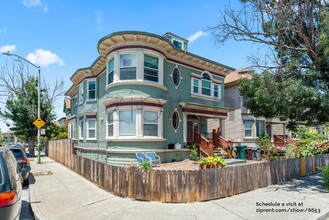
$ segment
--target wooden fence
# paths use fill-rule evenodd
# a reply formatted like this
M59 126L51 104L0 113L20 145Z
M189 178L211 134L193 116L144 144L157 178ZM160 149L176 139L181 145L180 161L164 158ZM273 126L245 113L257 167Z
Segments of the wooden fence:
M186 202L205 201L227 197L270 185L284 182L300 176L301 164L299 158L273 161L269 162L249 164L229 167L220 169L188 170L141 170L137 167L127 167L113 166L77 156L73 152L73 146L71 141L66 140L50 141L47 148L49 157L62 164L104 189L111 192L120 197L125 197L134 198L138 200L169 202ZM301 165L305 167L306 176L320 170L317 169L329 163L329 154L315 156L313 161L311 157L305 159L306 162Z

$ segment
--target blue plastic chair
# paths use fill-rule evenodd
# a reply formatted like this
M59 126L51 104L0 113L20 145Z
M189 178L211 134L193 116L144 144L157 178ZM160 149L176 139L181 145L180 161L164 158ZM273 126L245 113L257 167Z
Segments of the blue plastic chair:
M159 156L154 152L145 152L145 157L151 161L152 166L157 164L160 165L161 163L161 161L160 156Z
M145 160L149 160L148 157L147 159L144 153L145 152L139 152L134 154L136 154L137 161L140 163L141 163Z

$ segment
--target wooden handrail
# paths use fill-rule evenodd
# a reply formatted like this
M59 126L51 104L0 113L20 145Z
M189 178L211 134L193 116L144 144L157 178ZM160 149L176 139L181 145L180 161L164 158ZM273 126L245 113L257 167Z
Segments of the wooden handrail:
M231 150L232 146L233 145L231 141L229 141L224 138L219 134L217 133L215 129L213 129L213 141L215 146L219 146L223 148L226 151Z
M199 150L207 156L212 156L213 154L213 146L212 141L207 140L207 139L199 134L198 133L196 129L194 131L194 143L198 146Z

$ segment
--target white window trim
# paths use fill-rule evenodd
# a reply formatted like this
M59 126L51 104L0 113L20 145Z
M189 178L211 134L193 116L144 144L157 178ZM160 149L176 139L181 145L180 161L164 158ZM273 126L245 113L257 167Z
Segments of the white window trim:
M96 118L87 118L87 124L86 122L87 126L87 138L85 139L90 140L96 140L97 138L97 122ZM95 136L94 138L90 138L90 134L89 133L91 129L89 126L89 121L91 120L95 121L95 128L92 128L92 130L95 130Z
M118 140L116 141L125 140L159 140L163 141L163 114L162 109L161 107L143 106L120 106L119 108L113 109L108 112L107 113L107 117L109 113L113 113L113 136L108 136L108 120L106 120L106 139L109 141ZM136 135L134 136L120 136L119 131L119 112L122 111L126 111L129 110L136 111ZM158 112L158 136L143 136L143 111L149 111Z
M87 82L87 97L88 95L87 100L88 101L93 101L97 100L97 82L96 78L92 78L94 79L88 79ZM89 82L91 82L94 81L95 83L95 98L93 99L92 100L89 96Z
M163 78L164 56L161 54L151 50L145 49L123 49L125 50L116 51L110 54L107 58L107 63L112 59L114 59L114 69L113 82L110 84L108 84L108 66L107 64L106 77L106 90L116 85L116 83L142 82L150 84L159 85L163 86ZM120 80L120 55L126 55L129 54L136 54L136 79L130 80ZM147 80L144 80L144 55L152 56L153 57L158 58L158 82L151 81Z
M203 95L202 92L202 79L197 78L195 77L191 77L191 97L204 99L212 101L220 101L221 99L221 94L222 96L221 89L221 84L218 83L214 83L213 80L209 82L211 82L211 89L210 87L211 92L211 96ZM194 93L193 86L194 88L194 80L197 80L198 82L198 93ZM214 94L214 86L215 84L218 85L218 97L215 97Z

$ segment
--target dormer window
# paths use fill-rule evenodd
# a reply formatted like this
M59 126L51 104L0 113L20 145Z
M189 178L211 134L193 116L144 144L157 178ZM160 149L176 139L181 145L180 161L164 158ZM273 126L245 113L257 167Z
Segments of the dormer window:
M173 45L177 48L181 50L183 49L183 43L180 41L173 39Z

